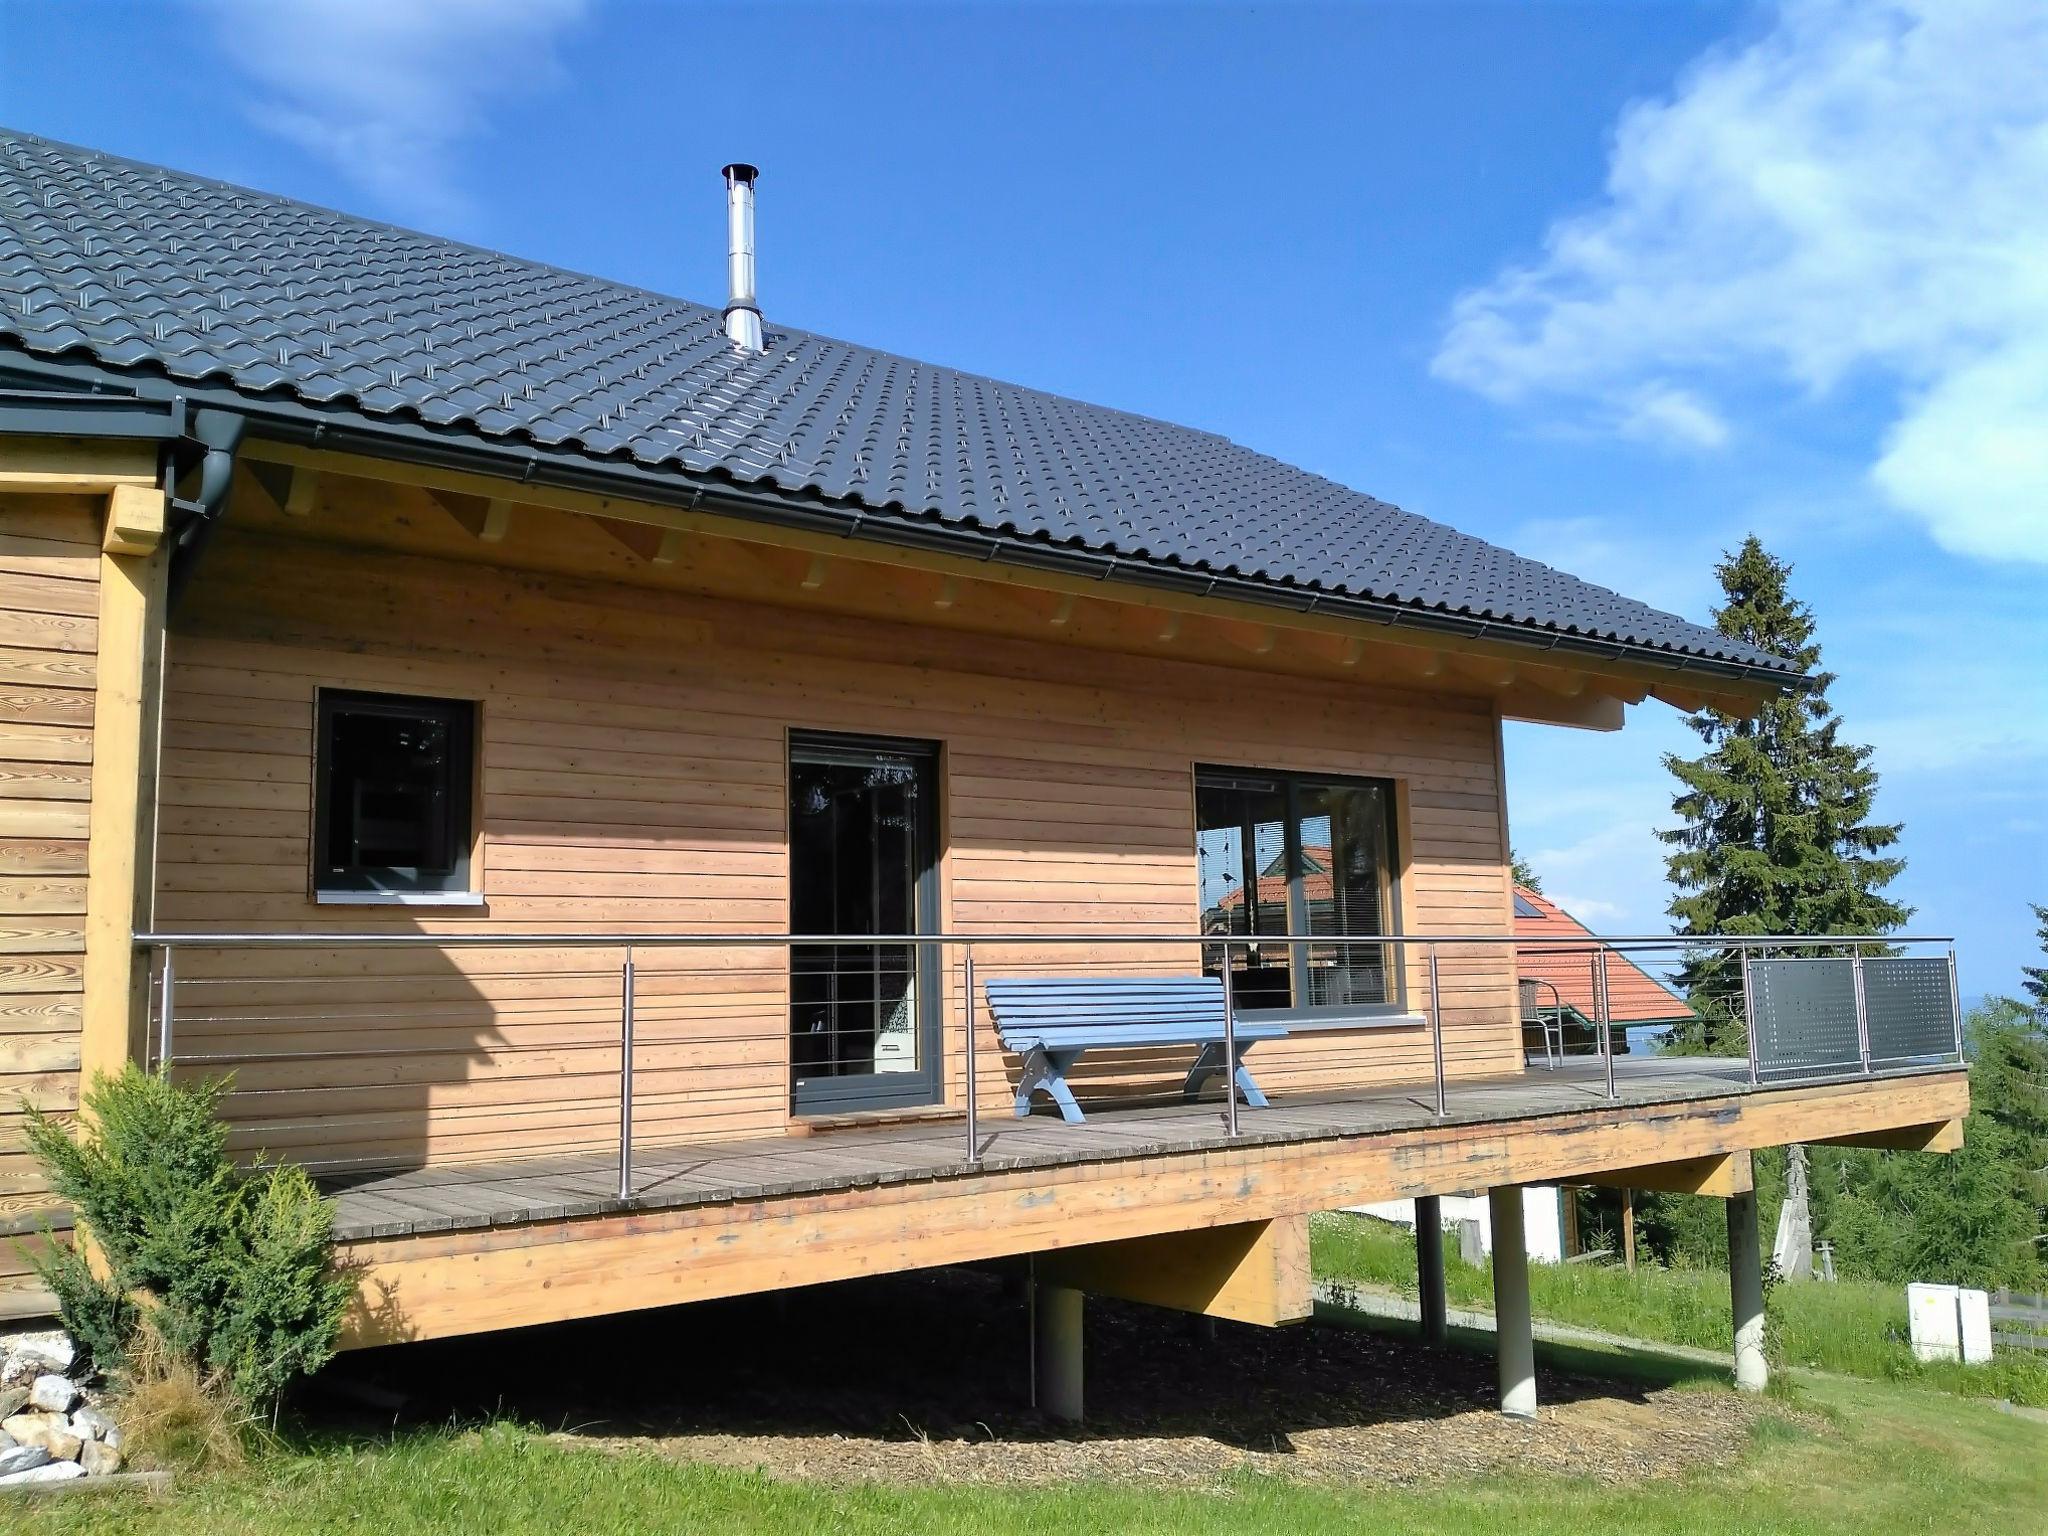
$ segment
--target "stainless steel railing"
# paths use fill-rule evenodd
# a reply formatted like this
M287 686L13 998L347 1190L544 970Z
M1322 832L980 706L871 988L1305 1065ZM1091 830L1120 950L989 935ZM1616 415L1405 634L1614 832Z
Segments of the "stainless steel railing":
M1953 941L1946 937L1840 935L1527 937L1504 934L1213 934L1147 933L826 935L687 933L352 933L347 932L139 932L134 941L154 955L156 1064L225 1066L328 1053L246 1051L179 1056L176 1005L181 950L618 950L617 1091L619 1199L633 1195L637 956L646 951L900 947L912 953L958 951L962 986L964 1161L973 1166L983 1158L977 1067L977 950L1159 949L1214 954L1224 990L1222 1071L1226 1135L1240 1135L1238 1068L1239 958L1250 966L1253 948L1421 948L1425 962L1431 1084L1435 1116L1449 1114L1441 960L1446 950L1498 950L1587 957L1603 1092L1617 1098L1610 957L1732 954L1741 990L1724 1001L1741 1012L1751 1086L1773 1076L1836 1072L1874 1075L1878 1067L1964 1057ZM1873 1040L1871 968L1877 973L1884 1050ZM1900 951L1946 945L1945 958L1903 956ZM1853 1048L1841 1048L1843 1016L1853 1028ZM1390 988L1394 967L1384 965L1378 974ZM1386 1022L1383 1016L1360 1014L1357 1023ZM186 977L188 988L208 978Z

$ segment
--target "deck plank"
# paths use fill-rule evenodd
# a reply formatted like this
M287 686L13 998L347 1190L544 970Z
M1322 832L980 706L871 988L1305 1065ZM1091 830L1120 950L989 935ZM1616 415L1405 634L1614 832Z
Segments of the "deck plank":
M1048 1168L1230 1146L1220 1098L1096 1110L1081 1124L1069 1125L1053 1115L984 1115L977 1126L983 1156L977 1168L965 1161L965 1124L957 1119L840 1130L799 1141L774 1137L636 1148L631 1199L619 1201L616 1152L446 1164L385 1172L355 1170L323 1180L337 1204L336 1236L345 1241L562 1219L633 1209L664 1209L1030 1168ZM1616 1099L1609 1101L1597 1062L1584 1062L1507 1077L1455 1082L1448 1094L1446 1123L1476 1126L1577 1111L1607 1103L1648 1106L1773 1089L1749 1087L1745 1062L1699 1059L1616 1062ZM1240 1108L1240 1141L1273 1144L1375 1135L1437 1124L1431 1084L1382 1086L1366 1092L1291 1096L1264 1110Z

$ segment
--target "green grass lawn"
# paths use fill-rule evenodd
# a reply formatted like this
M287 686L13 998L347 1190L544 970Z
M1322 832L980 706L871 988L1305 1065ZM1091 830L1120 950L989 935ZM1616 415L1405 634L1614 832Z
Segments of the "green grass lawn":
M1801 1405L1825 1416L1818 1432L1783 1417L1766 1418L1740 1463L1623 1490L1555 1477L1494 1478L1415 1492L1325 1488L1267 1476L1234 1478L1209 1491L1086 1485L1020 1490L935 1486L834 1489L561 1444L512 1424L366 1440L322 1438L269 1454L235 1475L185 1480L167 1501L68 1498L60 1505L0 1507L23 1530L168 1536L280 1536L325 1532L434 1533L793 1532L832 1529L878 1536L1045 1536L1049 1532L1269 1533L1274 1532L1474 1533L1697 1532L1851 1533L1862 1536L1920 1532L2039 1533L2048 1520L2048 1428L1976 1404L1898 1384L1820 1378L1799 1389ZM1614 1372L1616 1360L1582 1350L1546 1350L1561 1366Z
M1894 1381L2048 1408L2048 1359L2001 1350L1990 1365L1966 1367L1952 1362L1920 1363L1910 1352L1904 1288L1847 1281L1778 1285L1767 1303L1774 1354L1784 1363L1881 1381ZM1732 1326L1726 1273L1641 1266L1633 1275L1616 1265L1530 1265L1533 1311L1543 1320L1650 1341L1732 1351ZM1415 1251L1410 1232L1370 1218L1331 1213L1312 1222L1312 1261L1318 1279L1415 1292ZM1452 1240L1446 1246L1446 1286L1452 1307L1491 1311L1491 1267L1463 1263Z

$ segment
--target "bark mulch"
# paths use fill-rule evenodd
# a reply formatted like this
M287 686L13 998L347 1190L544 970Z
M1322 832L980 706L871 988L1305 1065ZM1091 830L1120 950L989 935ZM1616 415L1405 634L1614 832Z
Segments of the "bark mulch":
M1542 1372L1538 1421L1519 1425L1499 1416L1491 1357L1454 1349L1426 1350L1393 1323L1383 1332L1313 1323L1279 1331L1222 1323L1210 1335L1175 1313L1091 1299L1086 1340L1088 1422L1076 1428L1050 1424L1030 1409L1025 1306L1017 1294L986 1275L949 1273L874 1281L512 1334L402 1347L339 1360L329 1396L398 1406L398 1418L428 1422L506 1412L578 1443L829 1482L1043 1484L1077 1479L1199 1485L1247 1470L1332 1483L1427 1486L1499 1473L1537 1471L1625 1484L1728 1462L1743 1453L1757 1420L1790 1410L1712 1386L1711 1368L1669 1385Z

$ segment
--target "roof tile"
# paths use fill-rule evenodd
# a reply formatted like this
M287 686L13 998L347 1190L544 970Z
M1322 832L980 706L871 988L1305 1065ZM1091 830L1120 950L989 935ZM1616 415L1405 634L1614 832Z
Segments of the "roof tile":
M0 129L0 342L43 357L84 352L101 365L159 370L171 379L290 394L325 407L467 429L476 435L753 483L1136 559L1792 673L1792 663L1235 444L1220 436L771 325L759 357L730 347L716 309L250 191Z

